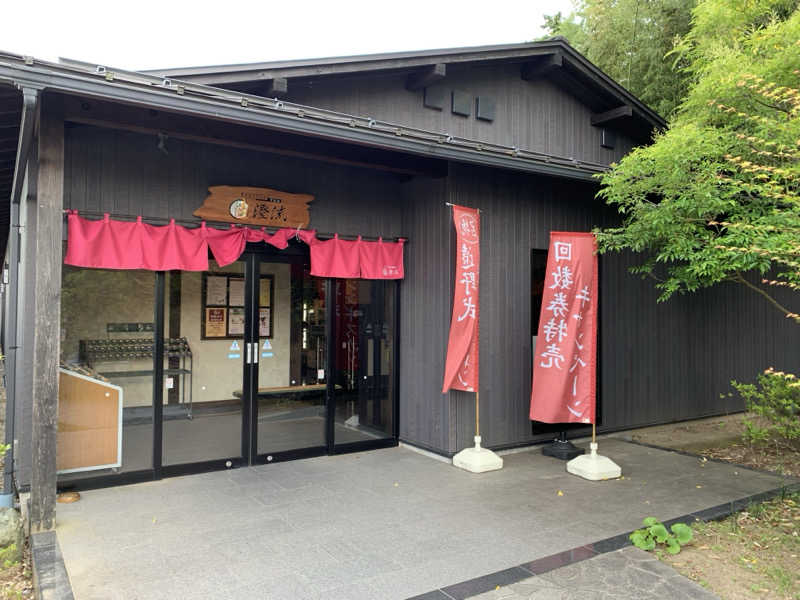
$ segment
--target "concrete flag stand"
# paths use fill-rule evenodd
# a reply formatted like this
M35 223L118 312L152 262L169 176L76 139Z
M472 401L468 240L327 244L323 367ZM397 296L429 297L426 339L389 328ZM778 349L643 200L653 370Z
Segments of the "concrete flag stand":
M492 451L481 447L481 436L477 435L474 437L475 443L475 447L462 450L453 457L453 465L474 473L479 473L501 469L503 466L503 459Z
M576 475L585 479L595 481L619 478L621 475L621 468L609 458L598 454L597 453L598 444L593 440L590 445L590 454L581 455L567 462L566 468L569 473Z

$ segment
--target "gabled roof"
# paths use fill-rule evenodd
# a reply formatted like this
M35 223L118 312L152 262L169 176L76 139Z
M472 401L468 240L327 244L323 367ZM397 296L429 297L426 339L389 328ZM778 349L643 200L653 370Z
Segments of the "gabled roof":
M147 72L164 77L169 77L200 84L229 87L260 83L277 91L285 90L286 81L327 78L335 76L393 72L408 74L407 86L445 78L448 65L469 65L503 63L519 64L521 78L526 79L547 78L589 106L595 113L596 124L633 118L635 128L645 131L646 138L654 128L663 128L666 124L663 118L580 54L562 36L546 40L526 43L443 49L242 64L162 69ZM282 82L277 87L273 82Z
M22 89L29 88L162 110L234 124L268 129L438 159L469 163L592 182L594 174L605 171L607 165L520 148L499 145L378 120L366 116L352 115L170 78L71 61L53 63L0 51L0 84L7 83Z

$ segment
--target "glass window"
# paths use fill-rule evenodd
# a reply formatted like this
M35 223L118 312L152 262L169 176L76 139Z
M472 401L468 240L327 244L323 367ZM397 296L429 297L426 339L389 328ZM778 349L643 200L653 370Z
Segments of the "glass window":
M336 445L389 438L394 436L394 406L396 395L394 372L395 328L395 282L347 279L335 281L336 307L335 337L336 359L336 407L334 436Z
M310 276L307 261L296 261L291 263L260 262L258 360L258 437L257 452L262 455L322 446L326 445L326 415L327 359L325 321L325 280ZM268 337L269 318L272 324L272 335ZM266 286L271 286L272 293L268 295Z
M59 401L57 465L60 481L88 477L152 469L153 421L153 371L155 274L143 271L117 271L75 268L65 265L62 269Z
M221 268L212 259L208 272L170 272L166 274L165 323L165 387L163 413L163 465L173 465L242 457L242 405L244 341L244 288L245 262L239 261Z

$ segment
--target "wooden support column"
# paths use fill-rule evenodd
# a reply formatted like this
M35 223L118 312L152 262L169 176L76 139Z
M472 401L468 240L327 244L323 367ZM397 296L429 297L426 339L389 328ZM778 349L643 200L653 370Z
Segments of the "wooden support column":
M35 250L35 285L33 314L34 346L32 433L32 463L30 520L32 533L50 530L55 527L57 422L58 416L58 374L60 343L60 311L64 158L64 125L59 100L45 95L40 105L36 210Z

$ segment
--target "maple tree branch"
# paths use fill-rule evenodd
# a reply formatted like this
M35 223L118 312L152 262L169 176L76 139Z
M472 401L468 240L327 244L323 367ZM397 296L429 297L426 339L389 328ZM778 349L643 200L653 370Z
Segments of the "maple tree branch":
M794 313L783 306L779 303L771 296L766 292L757 286L748 281L739 273L737 272L735 280L765 297L771 304L786 315L792 315Z

